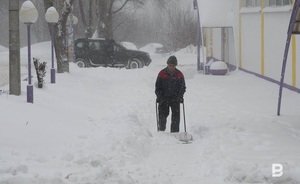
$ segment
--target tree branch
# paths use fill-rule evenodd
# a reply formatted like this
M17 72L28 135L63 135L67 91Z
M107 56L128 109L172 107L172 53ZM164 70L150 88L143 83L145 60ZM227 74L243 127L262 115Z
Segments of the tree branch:
M85 18L85 14L83 8L82 0L79 0L79 8L82 20L82 22L85 28L86 27L87 27L86 19Z
M114 14L122 10L125 6L130 0L126 0L120 8L114 11L113 10L113 14Z

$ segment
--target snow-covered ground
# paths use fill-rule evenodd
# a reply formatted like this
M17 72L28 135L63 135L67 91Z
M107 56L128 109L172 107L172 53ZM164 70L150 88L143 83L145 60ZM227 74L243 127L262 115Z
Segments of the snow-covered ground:
M5 46L0 45L0 52L8 51L8 48L4 47Z
M35 44L31 45L32 57L40 58L40 62L46 61L47 62L49 67L51 66L51 57L50 42L43 42ZM2 52L0 50L0 90L3 85L10 83L9 82L9 51L4 49ZM24 47L20 49L20 51L21 77L22 80L26 78L28 74L28 70L27 66L28 60L28 51L27 47ZM35 72L34 69L31 71ZM1 45L0 48L1 50Z
M196 71L196 54L181 52L175 54L180 62L178 68L185 74L187 89L185 100L187 131L195 136L192 144L180 144L169 132L170 119L169 118L167 131L163 133L156 131L155 103L154 86L157 74L165 65L167 57L153 56L153 62L146 68L134 70L107 68L78 68L74 65L70 64L70 73L57 74L57 84L49 84L49 69L44 89L34 88L34 104L26 104L26 81L22 81L22 96L7 95L3 92L0 96L0 184L70 184L94 184L98 183L111 184L248 184L300 184L300 95L284 89L282 109L282 116L276 116L278 89L277 85L242 72L234 72L224 76L204 75ZM272 163L283 163L284 173L282 177L272 178ZM38 46L41 60L49 60L47 44L43 43ZM7 91L7 85L0 88ZM22 60L26 60L27 56L22 55ZM183 129L183 121L181 121L181 132Z

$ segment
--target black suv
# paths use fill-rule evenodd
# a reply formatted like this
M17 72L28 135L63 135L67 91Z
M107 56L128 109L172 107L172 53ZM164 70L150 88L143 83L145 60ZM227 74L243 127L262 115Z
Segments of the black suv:
M117 43L113 40L99 39L95 39L82 38L75 40L74 48L75 56L75 63L80 67L94 67L103 66L108 67L106 66L115 67L125 67L129 69L136 68L141 68L147 66L151 63L151 59L148 53L140 51L134 50L129 50Z

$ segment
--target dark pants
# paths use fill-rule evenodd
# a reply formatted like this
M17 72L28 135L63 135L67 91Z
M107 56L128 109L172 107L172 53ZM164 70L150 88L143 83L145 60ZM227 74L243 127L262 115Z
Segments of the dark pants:
M176 101L165 100L165 101L160 102L158 107L159 113L159 130L161 131L165 131L166 128L167 118L169 114L169 109L171 108L172 113L171 122L171 132L179 132L180 118L180 102Z

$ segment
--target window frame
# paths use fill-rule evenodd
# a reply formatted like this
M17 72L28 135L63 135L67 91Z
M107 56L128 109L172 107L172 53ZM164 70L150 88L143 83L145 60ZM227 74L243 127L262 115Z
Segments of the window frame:
M262 0L242 0L242 4L241 7L246 8L251 8L260 7L261 3L259 2Z
M291 0L266 0L266 3L265 3L267 7L276 7L289 6L290 4L290 7L293 3L293 1Z
M293 0L265 0L265 7L277 7L288 6L292 6L293 4ZM261 5L261 0L242 0L241 3L241 7L244 8L251 8L260 7Z

